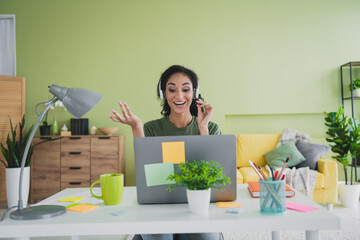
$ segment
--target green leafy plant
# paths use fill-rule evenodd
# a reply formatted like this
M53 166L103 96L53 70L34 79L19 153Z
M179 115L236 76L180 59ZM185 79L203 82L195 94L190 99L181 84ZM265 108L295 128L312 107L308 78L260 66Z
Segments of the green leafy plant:
M332 157L343 165L345 177L345 182L347 185L348 179L347 168L355 157L360 154L360 127L359 123L356 119L352 118L347 119L347 116L342 117L344 113L343 107L340 107L337 112L323 113L326 115L325 120L325 124L328 128L326 141L331 143L331 151L338 155ZM352 177L351 179L351 185L352 183Z
M359 88L360 88L360 78L355 78L357 79L353 79L353 88L351 89L351 82L349 85L349 89L351 92L351 90L355 90Z
M17 124L14 129L10 118L10 132L7 136L6 143L0 143L0 147L2 155L3 155L4 159L0 159L3 164L4 164L6 168L19 168L21 165L21 163L27 142L31 133L33 129L33 124L25 133L25 114L19 124L19 130L17 133ZM47 139L36 144L30 146L26 160L25 167L29 166L34 147L44 142L51 141L59 139L58 137L53 139Z
M167 179L175 181L175 184L170 184L166 190L171 191L178 187L184 187L190 190L206 190L210 188L216 188L223 189L223 185L231 183L230 178L225 176L221 167L219 163L215 162L209 162L202 160L201 161L197 161L182 163L178 164L179 171L169 175Z

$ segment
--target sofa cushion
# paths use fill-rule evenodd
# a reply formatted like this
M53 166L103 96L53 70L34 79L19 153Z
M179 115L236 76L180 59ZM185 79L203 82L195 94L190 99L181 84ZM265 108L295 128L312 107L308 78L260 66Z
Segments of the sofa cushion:
M296 147L294 142L290 141L285 143L265 154L264 154L266 161L270 167L282 167L288 156L290 157L290 158L287 164L287 167L292 167L306 160L304 156L301 153Z
M315 184L315 189L320 189L324 188L324 183L325 177L324 179L324 174L323 174L319 172L317 172L317 176Z
M237 136L237 167L250 167L248 161L250 160L256 164L260 166L265 166L266 162L263 155L271 150L275 148L282 134L241 134Z
M257 181L259 180L259 176L256 173L252 167L241 167L239 170L242 175L243 179L243 183L247 183L249 181ZM269 177L269 173L267 172L265 168L262 168L263 171L266 177Z
M242 184L243 182L243 177L239 169L237 168L236 174L238 174L236 176L237 180L237 184Z
M317 162L320 158L322 156L326 154L331 148L330 146L322 145L318 144L314 144L302 141L297 141L296 144L297 149L301 152L304 157L305 157L306 161L299 163L301 164L296 165L296 168L307 167L308 165L310 169L315 170L317 169Z

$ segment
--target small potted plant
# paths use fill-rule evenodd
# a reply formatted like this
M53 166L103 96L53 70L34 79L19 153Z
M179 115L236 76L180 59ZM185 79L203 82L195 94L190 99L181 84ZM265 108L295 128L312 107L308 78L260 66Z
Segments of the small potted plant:
M355 78L357 79L353 79L352 83L353 83L352 89L351 86L351 82L349 85L349 90L353 92L353 97L360 97L360 78Z
M45 118L43 121L43 125L39 127L40 133L41 136L50 135L52 132L52 135L58 135L59 131L58 132L58 127L56 118L55 117L54 122L51 126L48 121L48 115L49 111L48 111L45 116ZM50 110L54 110L55 109L54 106L57 107L65 108L64 109L66 112L66 109L61 101L56 101L53 107L52 105L50 108ZM52 126L52 130L51 132L51 128Z
M348 180L348 173L347 168L351 163L351 171L354 166L353 161L354 158L359 155L360 151L360 127L359 123L356 119L352 118L347 119L347 116L342 117L344 113L343 107L340 107L338 111L336 112L325 113L325 124L328 128L326 140L331 144L331 150L336 154L333 158L343 165L345 180L345 184L339 183L338 186L340 199L343 205L347 207L357 207L359 201L360 185L354 181L351 177L349 182Z
M202 214L207 212L209 207L210 202L210 198L211 188L224 189L223 185L231 183L230 178L224 175L219 163L215 162L209 162L203 160L199 161L196 161L181 163L178 165L179 171L169 175L167 179L175 182L174 184L170 184L167 190L171 191L178 187L185 187L188 201L191 212L196 213L200 213Z

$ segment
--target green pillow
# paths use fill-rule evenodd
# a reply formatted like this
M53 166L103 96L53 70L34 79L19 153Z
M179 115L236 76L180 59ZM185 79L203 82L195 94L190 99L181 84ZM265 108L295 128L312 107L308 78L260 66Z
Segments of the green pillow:
M290 157L290 158L287 164L287 167L292 167L299 164L307 159L301 154L301 153L296 147L293 141L290 141L284 144L283 144L269 152L265 154L264 155L265 159L269 166L274 168L278 167L282 167L288 156Z

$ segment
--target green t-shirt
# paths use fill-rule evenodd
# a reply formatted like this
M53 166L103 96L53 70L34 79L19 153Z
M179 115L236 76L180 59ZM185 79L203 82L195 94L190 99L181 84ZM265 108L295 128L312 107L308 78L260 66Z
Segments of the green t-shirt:
M197 121L197 117L193 116L191 123L187 126L183 128L178 128L173 125L170 121L168 116L167 116L160 119L150 121L144 124L144 131L145 137L156 136L170 136L193 135L200 135L200 131L198 127ZM217 124L212 122L209 122L208 127L209 131L209 135L221 135L221 132Z

